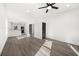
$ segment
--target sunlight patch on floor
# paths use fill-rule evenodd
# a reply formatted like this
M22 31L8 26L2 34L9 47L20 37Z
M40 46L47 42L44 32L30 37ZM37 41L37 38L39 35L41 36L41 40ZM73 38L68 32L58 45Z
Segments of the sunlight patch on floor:
M35 56L50 56L51 49L52 43L54 41L45 40L45 42L44 43L36 54Z

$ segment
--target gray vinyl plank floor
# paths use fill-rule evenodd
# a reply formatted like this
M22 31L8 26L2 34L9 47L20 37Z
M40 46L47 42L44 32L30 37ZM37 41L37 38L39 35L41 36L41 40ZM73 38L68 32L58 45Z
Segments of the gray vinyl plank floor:
M49 55L54 56L76 56L76 55L72 49L68 46L68 43L62 42L55 40L53 40L51 51L51 54Z
M43 45L45 41L45 40L43 40L35 38L29 37L25 37L21 39L17 39L16 37L11 37L9 38L8 38L6 43L3 49L1 56L35 56L35 55ZM76 56L75 52L67 45L67 43L62 42L54 40L51 41L53 41L52 44L50 51L50 56ZM46 40L50 40L51 39L46 39ZM79 48L78 46L77 48ZM43 50L42 49L42 51L43 51ZM44 55L43 54L43 56L44 56Z

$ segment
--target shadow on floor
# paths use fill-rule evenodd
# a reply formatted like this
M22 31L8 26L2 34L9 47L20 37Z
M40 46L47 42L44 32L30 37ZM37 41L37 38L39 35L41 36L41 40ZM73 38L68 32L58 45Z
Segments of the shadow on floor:
M4 56L34 56L40 48L44 42L44 40L42 40L35 38L28 37L20 39L18 39L15 37L11 37L10 39L9 37L5 45L1 55Z

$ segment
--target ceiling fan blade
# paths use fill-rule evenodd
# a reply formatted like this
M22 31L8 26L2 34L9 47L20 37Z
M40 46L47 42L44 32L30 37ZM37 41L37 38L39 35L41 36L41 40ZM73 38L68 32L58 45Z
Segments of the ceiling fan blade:
M50 4L50 3L46 3L48 7Z
M48 10L48 8L46 11L47 14Z
M38 8L38 9L47 8L49 6L46 6L42 7Z
M57 9L58 9L58 7L52 6L51 5L52 8Z
M51 3L51 5L57 4L55 3Z

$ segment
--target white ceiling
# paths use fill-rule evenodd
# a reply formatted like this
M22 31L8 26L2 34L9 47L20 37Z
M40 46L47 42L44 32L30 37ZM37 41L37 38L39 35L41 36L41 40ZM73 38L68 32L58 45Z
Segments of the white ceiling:
M44 17L42 16L46 15L50 14L48 15L53 14L65 12L69 10L72 10L79 7L79 3L58 3L54 5L60 8L56 10L54 9L49 10L47 14L46 13L46 8L44 9L39 9L37 8L47 5L44 3L23 3L25 4L21 3L8 3L6 4L7 8L7 12L10 12L16 13L21 16L23 16L24 14L24 16L37 17ZM65 6L67 5L70 5L70 7ZM11 13L9 13L9 14L10 14Z

